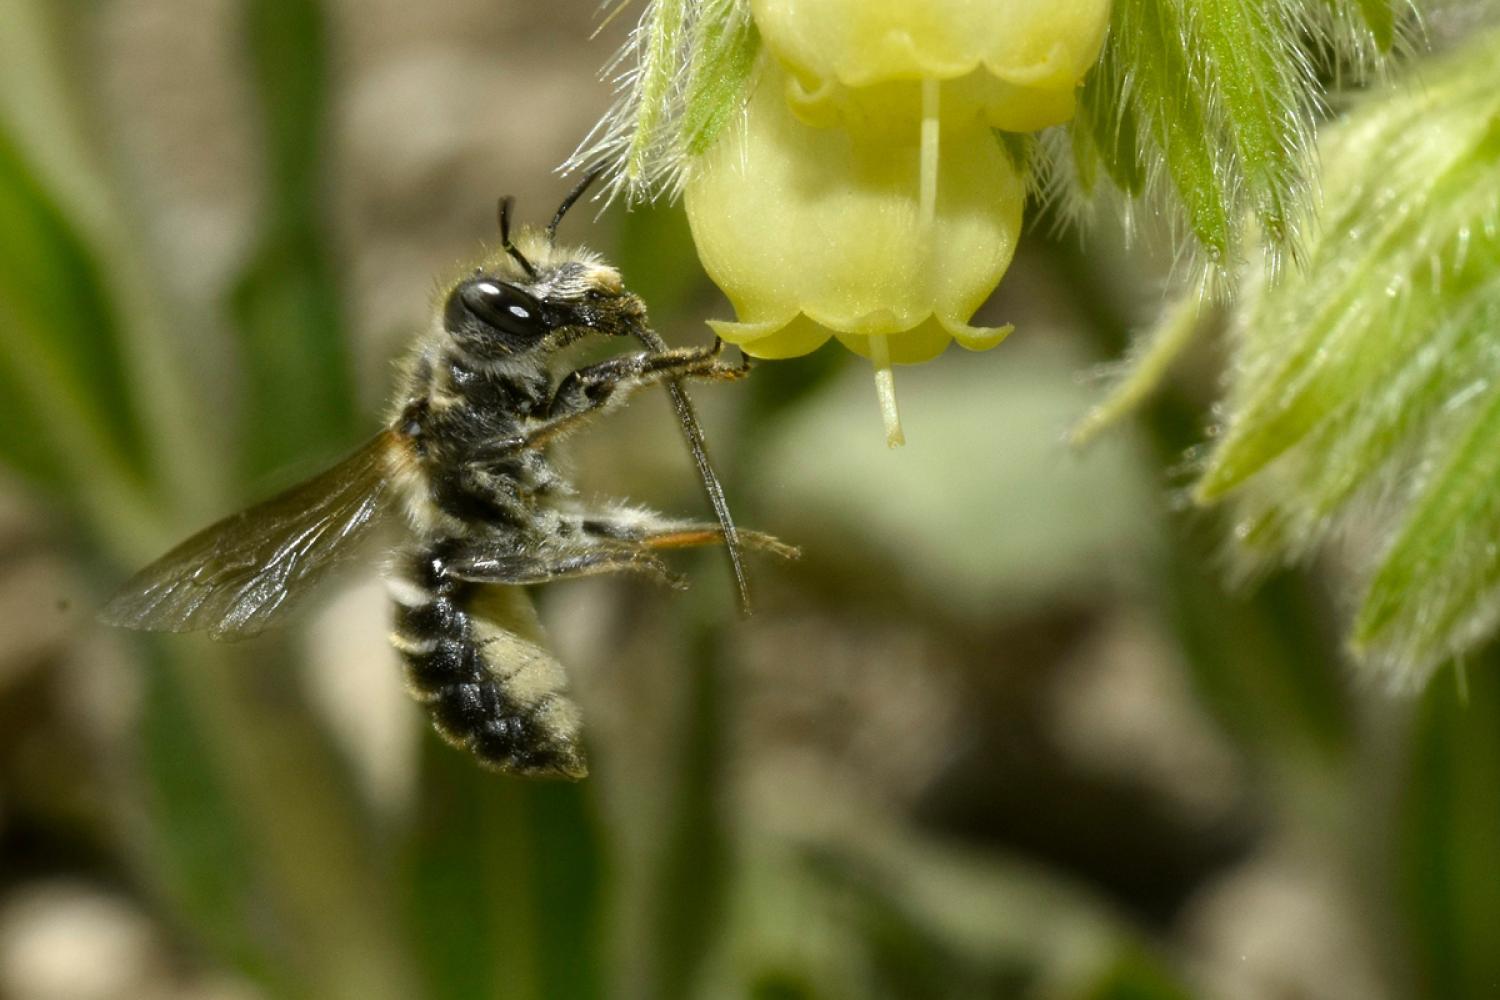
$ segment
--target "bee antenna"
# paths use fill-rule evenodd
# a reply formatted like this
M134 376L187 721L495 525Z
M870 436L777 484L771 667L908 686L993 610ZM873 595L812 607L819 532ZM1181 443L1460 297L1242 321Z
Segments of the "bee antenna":
M511 213L515 200L513 196L507 195L500 198L498 204L498 223L502 247L522 268L530 278L535 279L538 275L535 267L513 243L510 236L510 225Z
M565 197L545 231L550 241L554 239L556 231L564 217L575 203L586 191L607 169L608 163L601 162L589 170Z

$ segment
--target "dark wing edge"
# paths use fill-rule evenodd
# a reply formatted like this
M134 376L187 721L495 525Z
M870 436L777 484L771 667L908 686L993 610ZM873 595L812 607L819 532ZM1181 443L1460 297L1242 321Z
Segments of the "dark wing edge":
M210 525L134 575L102 608L97 618L105 624L143 630L183 632L207 629L214 639L234 639L256 635L281 617L342 557L349 555L389 509L391 452L405 448L404 438L387 429L334 467L267 500Z

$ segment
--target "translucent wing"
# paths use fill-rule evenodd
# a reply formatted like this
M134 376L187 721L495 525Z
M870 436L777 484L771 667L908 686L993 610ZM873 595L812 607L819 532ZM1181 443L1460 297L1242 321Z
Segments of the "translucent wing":
M387 454L403 445L396 433L388 430L333 468L270 499L209 526L136 574L105 606L98 617L107 624L145 630L186 631L205 629L216 639L241 638L259 633L289 609L340 556L348 554L378 520L389 493Z

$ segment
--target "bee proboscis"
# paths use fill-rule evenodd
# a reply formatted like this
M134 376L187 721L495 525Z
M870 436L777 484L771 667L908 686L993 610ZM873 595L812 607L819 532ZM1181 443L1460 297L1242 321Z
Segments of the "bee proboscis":
M102 621L129 628L175 631L206 630L217 640L252 636L273 623L392 512L403 513L409 538L386 567L386 582L395 609L393 639L413 695L425 704L440 735L495 769L529 775L580 778L587 774L579 718L562 665L515 621L526 584L623 571L674 585L681 581L658 556L664 549L721 544L729 551L742 602L748 605L738 553L741 545L791 557L796 551L765 534L735 530L681 382L743 379L749 367L723 359L721 346L668 349L648 325L644 303L626 289L618 271L587 250L557 246L555 229L593 176L571 191L547 227L510 232L510 198L500 201L501 248L444 293L431 325L408 354L390 421L373 439L330 470L199 532L135 575L101 611ZM547 446L653 383L667 386L718 519L715 524L678 520L625 504L586 505L546 458ZM560 350L592 334L636 338L645 348L567 371Z

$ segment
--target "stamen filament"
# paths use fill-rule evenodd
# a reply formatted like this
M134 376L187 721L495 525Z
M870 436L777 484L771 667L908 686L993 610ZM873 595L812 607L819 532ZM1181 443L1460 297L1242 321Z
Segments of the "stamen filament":
M940 81L933 77L922 80L922 117L920 129L919 175L919 224L923 227L925 236L930 239L930 228L934 222L937 190L940 144Z

